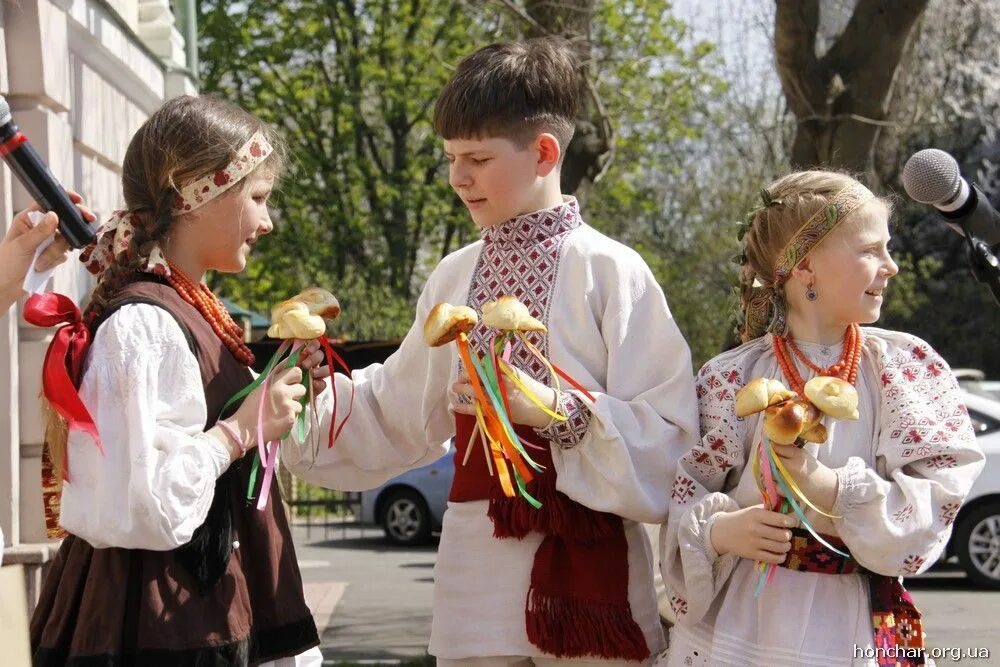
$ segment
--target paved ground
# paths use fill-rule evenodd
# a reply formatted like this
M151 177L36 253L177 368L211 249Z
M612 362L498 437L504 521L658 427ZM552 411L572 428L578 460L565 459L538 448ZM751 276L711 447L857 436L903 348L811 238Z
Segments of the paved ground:
M436 543L426 547L407 549L389 546L379 529L372 528L351 530L331 532L328 540L321 529L314 529L311 537L307 537L304 530L296 528L295 539L308 601L317 618L317 624L322 625L323 653L328 660L337 661L375 660L380 661L414 660L425 657L430 631L434 559L436 555ZM325 606L318 614L314 600L326 600Z
M939 667L954 664L982 665L1000 664L1000 633L996 632L1000 624L1000 591L982 589L974 586L956 566L940 566L925 575L907 580L907 587L911 592L918 608L923 614L928 646L935 647L944 652L936 658ZM988 658L981 657L984 651L988 652Z
M325 535L322 529L315 529L308 537L304 529L296 528L295 536L307 597L322 630L324 656L330 665L345 661L407 662L425 658L430 629L433 574L436 545L414 549L402 549L390 546L377 528L339 530ZM919 578L909 580L907 584L924 616L929 645L944 651L937 659L939 666L955 664L1000 664L1000 591L980 590L970 584L962 572L953 567L943 567ZM989 659L972 659L984 651L988 651Z

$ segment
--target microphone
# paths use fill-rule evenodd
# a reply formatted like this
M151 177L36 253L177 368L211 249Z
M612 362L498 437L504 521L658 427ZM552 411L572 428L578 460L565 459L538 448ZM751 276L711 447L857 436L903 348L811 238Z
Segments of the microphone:
M992 246L1000 243L1000 214L991 205L984 193L977 187L961 177L958 163L949 153L938 149L925 149L913 154L904 166L902 177L903 186L908 195L916 201L934 206L949 225L958 233L974 236Z
M904 167L902 177L904 188L909 196L916 201L934 206L950 226L964 237L967 242L970 267L975 278L988 286L996 302L1000 305L1000 263L994 251L1000 241L1000 215L990 204L982 191L961 177L957 161L946 152L936 149L926 149L917 152L909 159ZM992 250L987 244L994 245Z
M59 219L59 231L72 248L79 249L91 243L95 236L95 229L85 221L79 210L71 201L65 191L54 177L47 166L30 144L13 121L7 101L0 95L0 155L8 165L13 173L43 210L55 212Z

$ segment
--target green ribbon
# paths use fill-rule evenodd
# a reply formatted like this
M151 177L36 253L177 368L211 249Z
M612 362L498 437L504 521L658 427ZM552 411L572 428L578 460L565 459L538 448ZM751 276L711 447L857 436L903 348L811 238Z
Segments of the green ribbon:
M469 354L470 359L474 367L472 370L477 374L492 404L494 409L517 451L531 467L537 471L542 471L544 468L532 460L518 438L506 410L499 385L499 380L496 370L491 363L485 365L481 363L476 354ZM532 496L526 487L526 483L515 467L511 466L520 495L530 504L537 509L541 507L542 503Z
M284 368L291 368L297 364L304 345L299 345L291 348L289 353L290 342L286 340L279 346L278 350L274 353L261 373L253 381L230 398L224 405L220 414L224 414L227 409L250 394L267 380L278 365L282 363ZM253 461L246 494L247 501L254 499L254 491L261 466L259 447L253 453ZM303 409L298 416L295 426L299 440L305 440L306 416L307 411ZM300 401L305 409L307 402L312 398L312 384L307 376L303 380L306 384L308 393ZM291 433L291 428L280 437L285 440Z

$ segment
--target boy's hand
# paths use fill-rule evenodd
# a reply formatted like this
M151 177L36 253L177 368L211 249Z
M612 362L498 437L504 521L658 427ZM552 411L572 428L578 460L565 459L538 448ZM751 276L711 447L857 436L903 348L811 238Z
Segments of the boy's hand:
M721 513L715 520L710 531L711 546L721 556L731 553L747 559L769 563L780 564L790 549L792 534L790 529L797 525L797 518L765 509L762 504L734 511Z
M328 366L321 366L325 358L323 351L318 341L314 340L309 342L301 352L297 365L311 378L314 393L318 394L325 390L326 386L325 379L331 376L331 368Z
M552 418L524 394L520 388L505 375L501 375L501 379L508 399L510 420L517 425L524 425L536 428L542 428L548 425ZM521 383L545 405L554 410L557 397L556 391L550 387L535 380L523 372L501 361L501 365L514 371ZM455 394L466 396L475 401L475 392L467 374L463 372L452 387ZM452 410L457 413L475 415L475 406L471 403L453 403Z
M835 472L802 448L794 445L781 445L772 443L775 454L809 500L825 511L830 511L836 499L838 488L838 480Z

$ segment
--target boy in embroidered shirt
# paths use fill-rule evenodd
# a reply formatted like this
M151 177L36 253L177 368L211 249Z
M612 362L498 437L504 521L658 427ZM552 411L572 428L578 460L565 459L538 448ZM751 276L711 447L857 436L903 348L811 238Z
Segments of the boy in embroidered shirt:
M566 658L648 662L663 646L651 571L651 551L640 523L664 521L675 460L696 441L697 415L689 349L669 311L661 289L639 255L584 223L576 200L560 193L560 166L573 131L579 89L575 62L565 43L547 39L487 46L465 59L441 93L433 116L449 162L449 182L467 207L483 239L447 256L430 276L417 305L416 319L398 351L385 363L335 377L341 397L354 385L356 396L351 418L332 449L322 448L316 461L303 448L289 447L284 458L296 474L311 482L338 489L366 489L446 454L450 437L457 434L456 473L437 558L430 652L442 662L504 657L500 663ZM474 426L473 392L453 345L429 349L420 333L430 309L441 301L475 308L506 294L516 296L549 331L528 336L534 345L588 389L594 400L577 391L554 391L548 370L518 341L512 345L511 361L530 390L570 418L555 423L511 382L508 388L511 418L528 441L547 446L530 454L546 468L527 488L544 504L536 511L520 498L504 499L478 445L462 465ZM471 349L483 355L490 332L481 323L470 334ZM330 391L320 411L328 429Z

